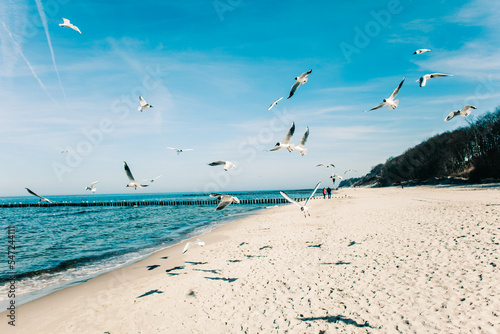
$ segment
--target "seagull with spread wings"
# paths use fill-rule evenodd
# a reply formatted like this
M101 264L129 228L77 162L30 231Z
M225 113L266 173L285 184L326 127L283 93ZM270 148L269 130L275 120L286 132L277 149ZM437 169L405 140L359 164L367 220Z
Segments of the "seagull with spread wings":
M63 23L58 25L62 27L67 27L72 29L76 31L81 34L81 32L78 27L70 23L70 20L63 18Z
M126 162L124 160L124 169L128 178L129 178L129 185L128 183L126 187L134 187L136 191L138 187L139 188L147 187L150 185L145 184L141 184L135 180L135 179L132 174L130 169Z
M288 201L293 204L297 205L304 214L304 215L306 218L308 214L310 217L310 213L308 211L307 202L313 197L321 183L320 181L316 186L314 190L310 196L305 202L303 205L291 198L284 192L280 190L280 194Z
M235 168L236 168L235 164L233 162L229 161L225 161L219 160L220 161L215 161L207 164L210 166L217 166L221 165L225 166L222 168L227 171L230 169Z
M297 89L301 84L305 84L308 80L308 75L312 72L312 68L310 71L302 73L300 76L295 78L296 81L295 82L291 88L289 95L287 98L288 99L292 97Z
M415 81L418 82L419 82L420 87L425 87L428 79L440 77L444 77L451 76L453 75L438 73L434 73L430 74L426 74L417 80Z
M291 140L295 130L295 124L296 123L292 122L292 125L282 142L278 142L275 146L274 148L270 149L270 151L274 151L278 150L282 148L286 148L288 152L292 152L294 149L294 144L290 143Z
M96 191L95 184L96 184L100 181L95 181L91 183L89 187L88 185L85 190L89 190L93 193L97 192Z
M469 115L472 111L472 109L476 109L476 107L471 105L466 105L460 110L452 111L445 119L444 121L448 121L455 117L456 116L460 116L465 117Z
M138 108L138 112L139 111L143 112L142 111L149 108L153 108L153 106L147 103L142 96L139 97L140 105Z
M276 100L269 106L268 110L271 110L279 101L283 99L283 97L280 97L280 98Z
M422 54L426 52L430 52L432 50L428 49L420 49L416 50L413 54L415 55Z
M195 150L191 148L189 149L181 149L177 148L167 147L168 149L175 150L177 152L177 156L178 155L183 152Z
M223 209L229 205L233 203L238 204L240 203L239 199L235 196L233 196L222 194L211 194L208 196L213 197L219 199L220 201L218 205L214 211L222 210Z
M294 150L299 151L301 155L302 156L303 156L307 153L308 149L304 147L307 141L309 134L309 129L307 126L306 131L301 139L300 143L296 146L295 145Z
M25 188L29 193L39 198L41 202L53 203L57 203L56 202L48 199L44 197L37 194L28 188Z
M336 166L332 163L327 165L321 163L317 165L316 166L316 167L320 167L321 166L327 168L331 167L335 167Z
M394 99L397 95L405 80L405 78L403 78L403 79L396 89L393 92L389 98L383 100L383 103L380 104L376 106L369 110L369 111L381 108L386 105L387 105L389 111L390 110L396 109L399 103L399 100L394 100Z
M197 241L193 241L187 242L182 252L182 254L186 253L192 246L197 245L204 246L205 244L205 242L204 242L199 239L195 240Z
M161 175L158 176L152 179L144 179L144 181L148 181L152 183L157 179L163 176Z

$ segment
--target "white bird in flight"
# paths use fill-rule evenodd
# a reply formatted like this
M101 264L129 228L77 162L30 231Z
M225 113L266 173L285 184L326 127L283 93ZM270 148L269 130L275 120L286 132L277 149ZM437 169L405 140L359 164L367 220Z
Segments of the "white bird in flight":
M195 150L191 148L189 149L181 149L169 147L166 147L169 149L174 150L177 152L177 156L178 155L183 152Z
M308 149L304 147L307 141L309 134L309 129L307 126L306 131L301 139L300 143L296 146L295 145L294 150L296 150L300 152L301 156L303 156L307 153Z
M152 179L144 179L144 181L148 181L152 183L157 179L163 176L161 175L159 176L158 176Z
M222 210L223 209L229 205L233 203L238 204L240 203L239 199L237 197L223 194L211 194L208 196L213 197L219 199L220 201L218 205L214 211Z
M271 110L279 101L283 99L283 97L281 97L275 101L269 106L268 110Z
M323 163L319 164L315 167L319 167L321 166L327 168L329 168L331 165L331 167L335 167L336 166L332 163L328 165L322 164Z
M97 192L96 191L95 184L96 184L100 181L95 181L91 183L89 187L88 185L85 190L89 190L93 193Z
M80 33L81 35L81 32L78 27L70 23L70 20L63 18L63 23L58 25L62 27L67 27L72 29Z
M31 190L29 188L25 188L29 193L39 198L41 202L53 203L57 203L54 201L50 200L35 193Z
M298 87L302 84L305 84L308 80L307 76L312 72L312 68L310 71L303 73L298 77L295 78L296 81L291 88L289 95L287 98L288 99L293 96Z
M137 189L138 188L148 187L150 185L147 185L141 184L135 180L132 174L130 169L125 161L124 162L124 167L126 174L129 179L130 182L128 183L126 187L134 187L136 191Z
M289 197L285 192L281 191L280 192L281 195L287 200L291 203L296 205L300 207L301 211L303 212L305 217L308 217L305 215L309 215L310 217L310 213L308 211L307 202L313 197L317 190L320 185L321 182L319 182L316 186L314 190L310 196L305 202L303 205Z
M227 171L230 169L235 168L237 167L230 161L226 161L218 160L220 161L215 161L207 164L210 166L215 166L224 165L223 169Z
M405 78L403 78L403 79L396 89L393 92L389 98L383 100L383 103L380 104L376 106L369 110L369 111L373 110L378 109L386 105L388 106L388 110L391 110L396 109L399 103L399 100L394 100L398 93L405 80Z
M442 77L453 76L451 75L439 73L433 73L431 74L427 74L423 76L417 80L415 81L420 83L420 87L422 87L426 86L427 80L433 78Z
M274 151L278 150L282 148L285 148L289 151L287 152L292 152L294 149L294 144L290 143L291 140L295 130L295 124L296 123L292 122L292 125L282 142L278 142L275 146L274 148L270 149L270 151Z
M329 177L332 178L333 181L335 181L335 179L343 179L343 177L337 174L331 174L333 175Z
M420 49L416 50L413 54L417 54L415 55L426 53L424 52L429 52L432 50L428 49Z
M358 172L357 171L353 169L349 169L345 171L344 174L344 175L348 172L352 172L350 171L354 172Z
M204 246L205 244L205 242L204 242L199 239L195 240L197 241L193 241L187 242L187 243L184 248L182 252L182 254L186 253L192 246L197 245Z
M476 107L471 105L466 105L465 107L460 110L453 111L446 117L444 121L448 121L455 117L456 116L460 116L465 117L469 115L472 111L472 109L476 109Z
M142 96L139 97L140 105L138 108L138 112L139 111L143 112L142 111L148 108L153 108L153 106L147 103Z

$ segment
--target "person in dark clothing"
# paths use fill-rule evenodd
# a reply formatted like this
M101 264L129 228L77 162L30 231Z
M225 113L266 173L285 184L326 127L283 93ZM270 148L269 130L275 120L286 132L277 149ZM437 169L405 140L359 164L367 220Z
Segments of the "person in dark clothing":
M331 189L329 186L327 189L328 198L330 199L331 197Z

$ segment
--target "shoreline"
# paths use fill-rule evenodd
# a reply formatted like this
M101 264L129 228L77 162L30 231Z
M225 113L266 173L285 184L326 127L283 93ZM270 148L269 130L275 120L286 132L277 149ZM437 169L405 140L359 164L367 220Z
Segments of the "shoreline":
M310 202L311 217L305 218L297 208L291 205L269 208L247 217L230 222L187 240L199 238L207 243L204 247L194 246L185 255L181 254L185 241L158 251L141 260L20 306L16 311L18 316L15 329L7 324L6 312L2 313L1 331L6 333L93 332L127 333L146 332L203 332L210 328L216 332L233 331L264 332L288 330L294 332L343 331L364 333L394 331L396 327L403 331L458 332L499 330L500 290L498 232L500 205L500 192L498 187L455 186L442 188L423 186L404 188L347 188L339 190L331 200L316 199Z

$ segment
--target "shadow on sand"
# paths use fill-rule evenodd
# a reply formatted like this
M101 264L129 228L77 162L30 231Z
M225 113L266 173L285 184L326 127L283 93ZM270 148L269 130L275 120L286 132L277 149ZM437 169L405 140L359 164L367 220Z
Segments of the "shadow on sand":
M356 327L361 328L365 327L374 328L367 323L369 322L363 322L365 323L361 324L352 319L348 318L345 317L341 315L340 315L335 316L313 317L301 317L297 318L298 320L305 321L316 321L321 320L326 321L329 323L333 323L342 322L348 325L353 325Z

